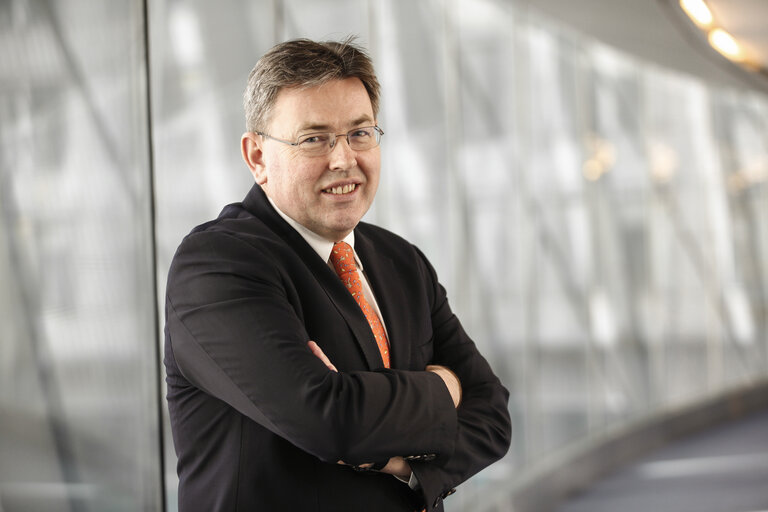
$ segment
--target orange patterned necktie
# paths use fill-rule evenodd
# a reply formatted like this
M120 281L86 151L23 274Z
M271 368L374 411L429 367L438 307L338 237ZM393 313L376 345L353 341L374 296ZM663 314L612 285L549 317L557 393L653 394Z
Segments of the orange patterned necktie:
M386 368L390 368L389 346L386 334L382 324L375 311L364 297L361 278L358 272L352 247L344 241L334 243L330 258L334 268L345 286L362 310L371 328Z

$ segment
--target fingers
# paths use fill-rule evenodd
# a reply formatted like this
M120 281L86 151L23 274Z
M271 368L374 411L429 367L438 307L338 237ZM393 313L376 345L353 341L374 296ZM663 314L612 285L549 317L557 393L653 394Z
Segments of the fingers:
M385 466L378 470L378 471L403 478L409 478L411 474L411 469L409 463L402 457L397 456L390 458ZM349 466L359 471L362 470L367 470L374 467L374 463L367 463L354 466L348 464L341 460L339 460L336 464Z
M411 473L411 469L409 463L402 457L398 456L390 458L388 462L385 467L380 470L383 473L394 475L399 477L404 478L410 477Z
M326 366L326 367L335 372L338 372L337 368L333 365L329 359L324 353L320 347L314 341L310 340L307 344L312 353L322 361Z
M447 367L439 365L428 365L424 370L435 373L442 378L453 400L455 407L458 407L461 402L462 394L461 382L456 374Z
M365 469L370 467L373 466L373 463L367 463L356 466ZM352 465L347 463L342 460L338 460L336 464L341 465L353 466Z

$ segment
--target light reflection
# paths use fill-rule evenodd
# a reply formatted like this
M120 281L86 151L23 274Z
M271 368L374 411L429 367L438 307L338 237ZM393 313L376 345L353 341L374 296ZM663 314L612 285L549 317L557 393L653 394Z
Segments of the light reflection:
M605 290L599 289L593 291L589 298L590 321L594 340L600 347L607 348L615 344L617 333L617 328L615 316L611 302L609 297Z
M680 6L693 21L701 28L708 28L713 23L713 17L711 11L703 0L680 0Z
M203 62L204 56L202 43L197 15L191 6L180 3L176 3L171 9L169 16L169 34L175 57L175 61L180 65L184 67L195 67Z
M613 168L616 162L616 150L614 144L607 140L595 134L591 134L586 137L586 145L590 155L584 162L582 166L582 170L585 178L589 181L596 181Z
M676 151L666 143L656 141L649 143L647 148L649 161L650 174L653 181L660 184L667 183L675 176L679 166L679 157Z
M716 28L708 33L708 39L712 47L716 49L719 53L733 61L740 62L745 59L742 49L738 42L727 32L720 28Z
M589 181L593 182L599 180L602 175L606 172L606 169L602 162L595 158L588 158L583 164L582 169L584 177Z

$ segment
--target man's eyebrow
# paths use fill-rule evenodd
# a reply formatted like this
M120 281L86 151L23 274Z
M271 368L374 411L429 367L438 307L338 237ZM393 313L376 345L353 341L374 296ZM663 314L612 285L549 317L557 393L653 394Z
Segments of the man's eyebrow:
M364 114L351 123L351 126L358 126L364 123L373 123L373 119L368 115Z
M333 127L329 124L315 123L309 123L300 126L298 133L317 132L323 132L332 131ZM373 120L370 115L364 114L353 121L348 125L353 127L362 125L364 123L373 123Z
M301 125L298 131L299 133L306 132L329 131L331 127L326 124L321 124L314 123L308 124Z

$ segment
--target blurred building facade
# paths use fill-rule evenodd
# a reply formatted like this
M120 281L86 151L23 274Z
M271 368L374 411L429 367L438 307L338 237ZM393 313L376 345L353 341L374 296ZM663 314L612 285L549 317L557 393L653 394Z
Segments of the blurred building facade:
M248 72L261 54L278 41L296 37L339 39L354 33L371 52L382 84L382 182L368 220L398 232L419 246L433 262L462 321L511 392L514 441L507 457L459 488L445 506L452 511L496 510L519 480L566 451L653 416L768 379L768 97L754 92L720 87L632 58L505 0L353 0L174 1L5 0L0 11L0 511L175 511L175 461L166 423L160 347L165 274L178 242L192 227L215 216L224 204L241 200L252 182L239 154L239 137L244 128L241 98Z

